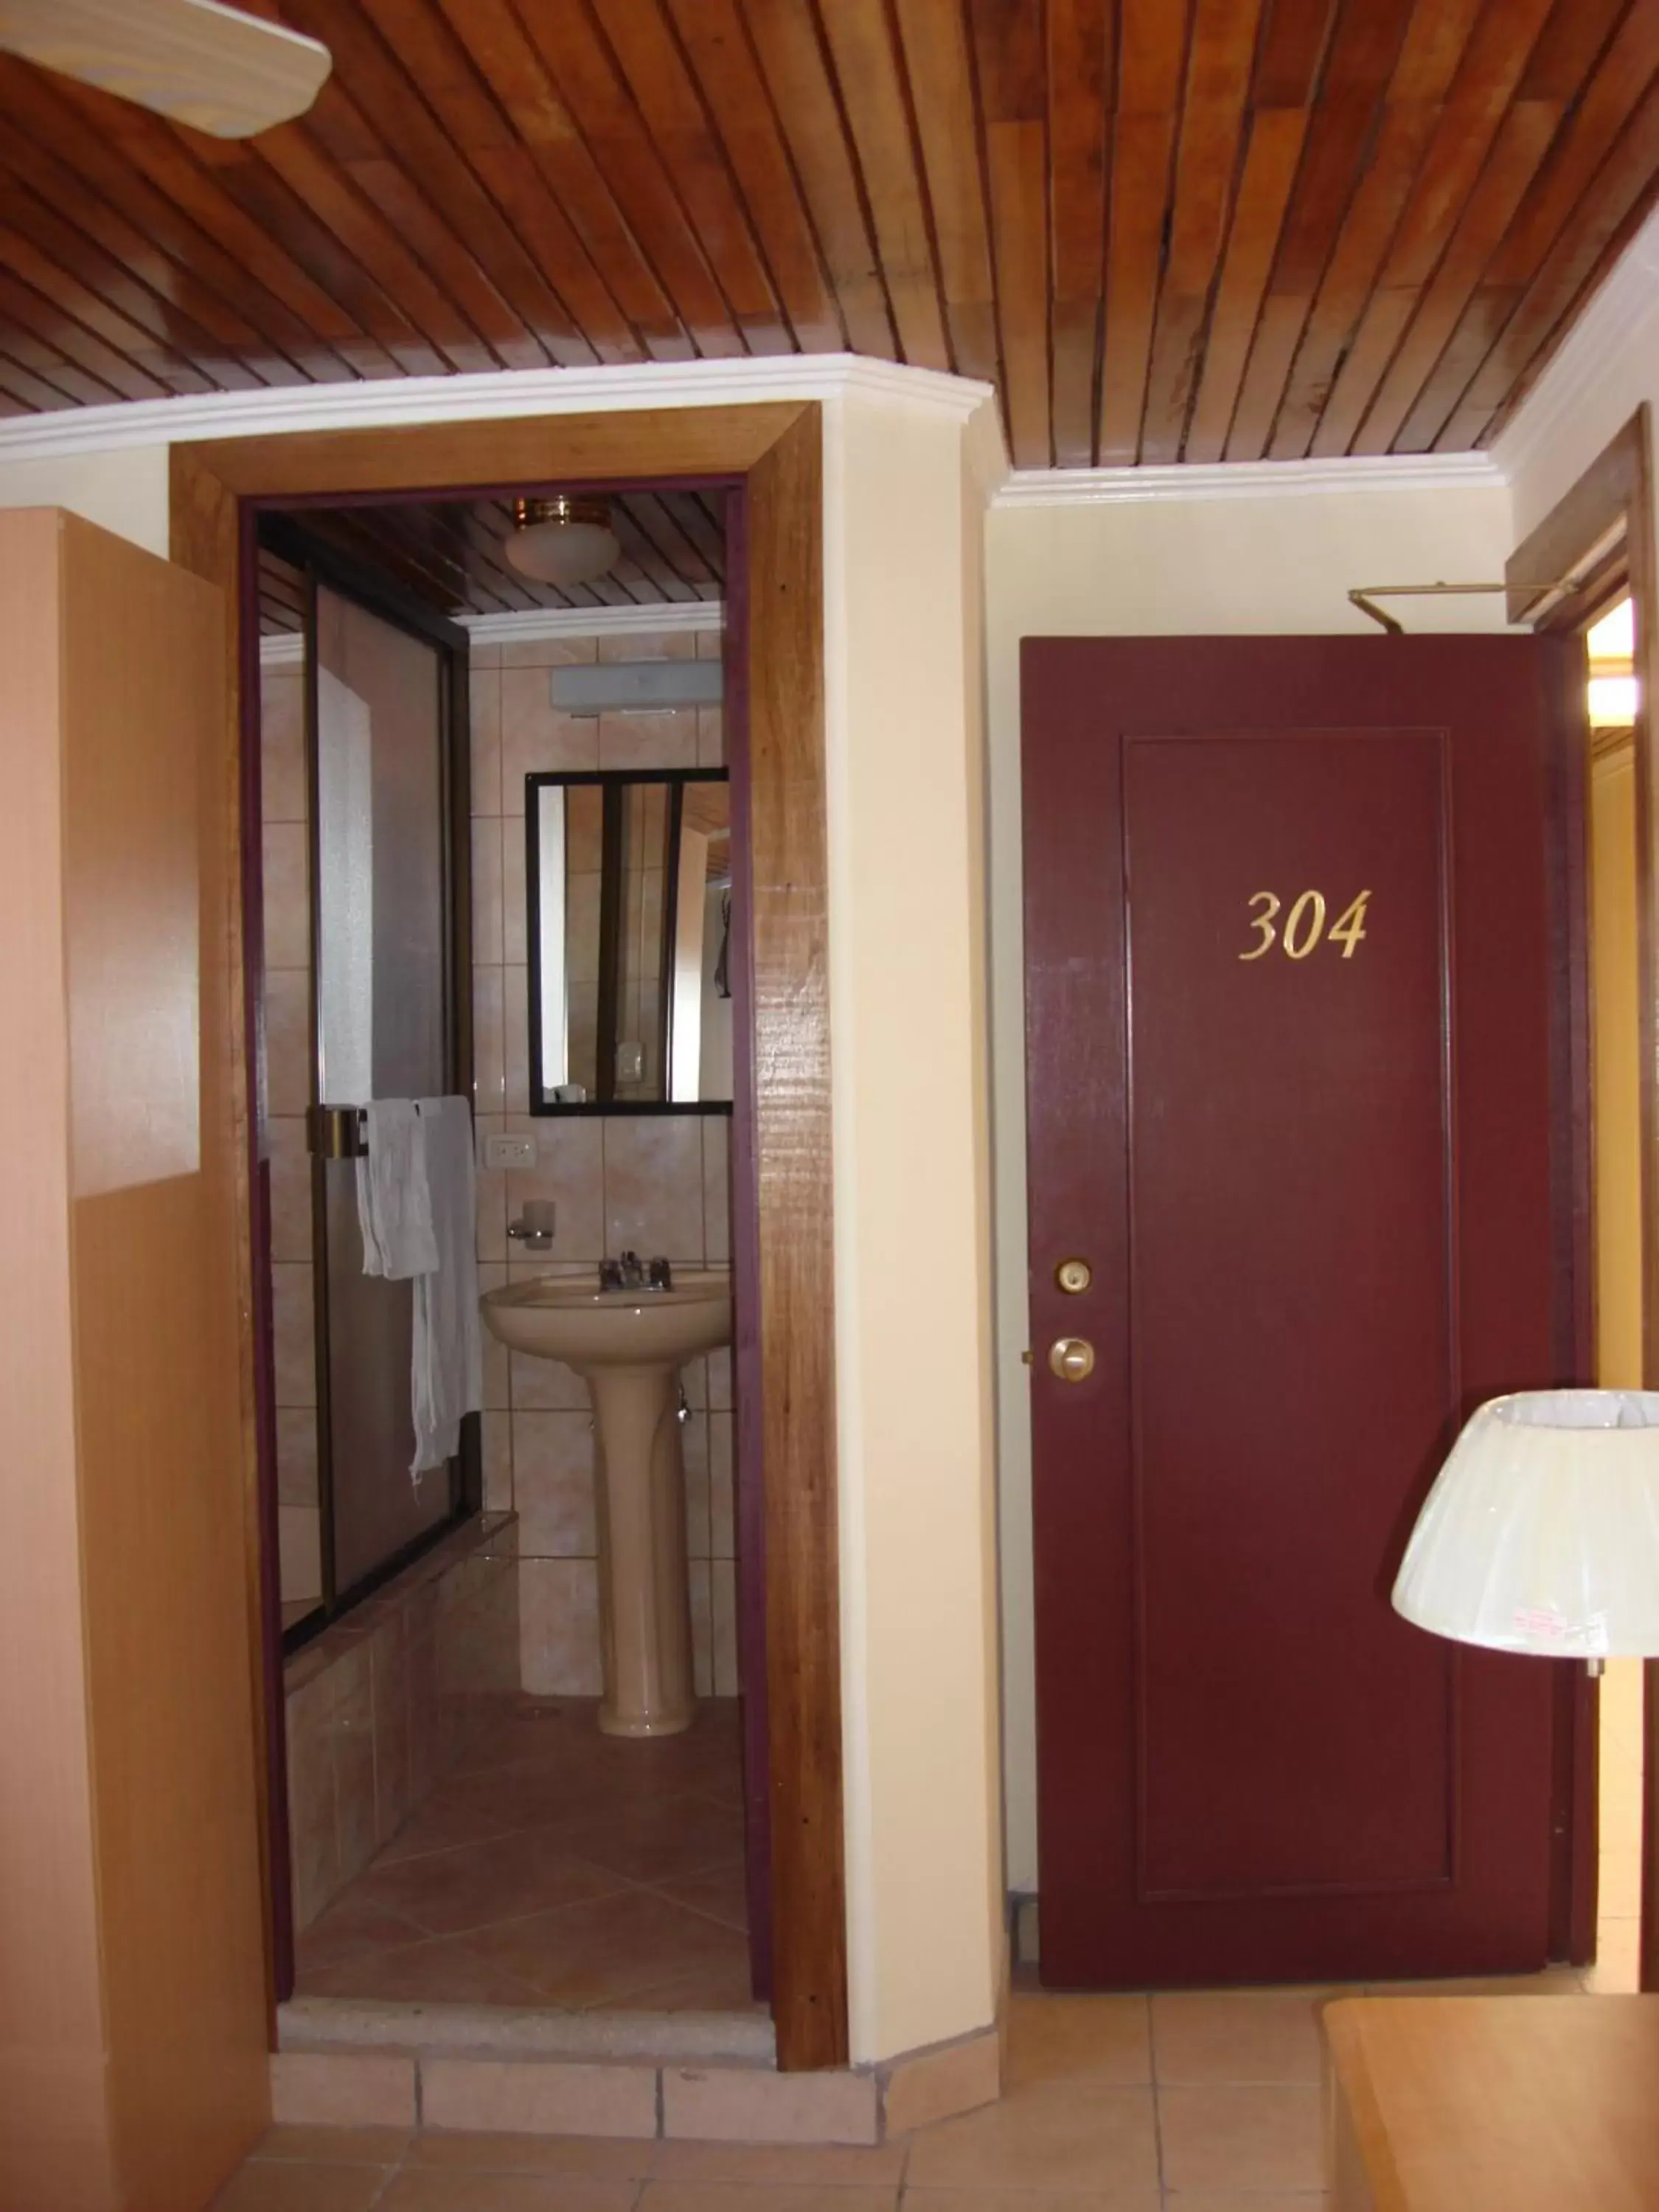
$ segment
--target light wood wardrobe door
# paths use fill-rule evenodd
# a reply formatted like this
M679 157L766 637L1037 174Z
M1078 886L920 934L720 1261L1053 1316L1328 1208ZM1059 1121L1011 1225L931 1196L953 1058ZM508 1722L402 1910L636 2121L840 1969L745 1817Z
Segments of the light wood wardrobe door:
M0 652L10 675L0 714L0 1013L10 1046L0 1181L9 1251L0 1322L0 1501L9 1537L0 1565L0 2202L179 2211L202 2204L269 2118L267 2037L246 1499L240 1449L233 1051L234 763L222 757L221 596L204 581L75 517L40 509L0 514Z

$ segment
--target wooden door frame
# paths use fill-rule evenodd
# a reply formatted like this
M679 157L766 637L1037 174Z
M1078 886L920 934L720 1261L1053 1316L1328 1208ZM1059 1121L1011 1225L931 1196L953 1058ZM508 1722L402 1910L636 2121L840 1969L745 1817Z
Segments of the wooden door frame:
M241 1012L241 830L234 796L241 779L241 693L257 679L257 641L240 634L243 501L451 491L555 481L586 488L665 479L728 478L742 488L741 556L733 585L747 611L747 665L738 672L746 704L753 1037L752 1178L735 1178L737 1243L750 1237L759 1291L757 1358L764 1571L764 1677L771 1836L773 2006L781 2069L842 2068L848 2059L840 1677L823 678L822 428L819 404L802 403L513 417L174 444L170 458L172 559L222 587L228 714L219 772L233 838L226 874L235 1041L223 1123L237 1177L239 1322L248 1598L258 1713L273 1691L264 1656L248 1163L252 1093Z
M1651 1072L1659 1047L1659 727L1648 707L1659 664L1659 570L1656 567L1650 409L1644 403L1511 556L1505 568L1508 619L1554 630L1579 630L1622 581L1632 602L1638 693L1634 720L1638 988L1641 1066ZM1659 1991L1659 1662L1644 1663L1644 1697L1640 1988ZM1649 1073L1640 1097L1644 1384L1659 1389L1659 1089ZM1582 1095L1574 1105L1584 1125L1574 1136L1589 1204L1589 1007L1582 1003L1574 1012L1577 1056L1584 1073ZM1579 836L1577 927L1587 940L1587 878L1582 836L1589 763L1585 758L1577 787ZM1593 1325L1593 1241L1585 1220L1577 1303ZM1595 1747L1579 1748L1579 1788L1595 1802ZM1593 1869L1580 1869L1577 1889L1594 1897Z

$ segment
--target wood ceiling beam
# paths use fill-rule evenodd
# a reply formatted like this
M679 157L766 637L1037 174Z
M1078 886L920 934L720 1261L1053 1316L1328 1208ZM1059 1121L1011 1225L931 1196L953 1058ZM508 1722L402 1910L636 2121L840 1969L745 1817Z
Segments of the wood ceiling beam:
M1170 463L1180 457L1199 376L1204 331L1232 206L1246 128L1246 102L1263 10L1263 0L1199 0L1180 126L1180 155L1170 223L1170 237L1152 336L1139 458L1152 463Z
M635 358L684 358L692 351L684 319L629 227L612 188L600 170L549 64L544 10L523 17L504 0L449 0L446 16L453 33L489 83L529 157L551 211L568 224L581 262L612 303L602 326L612 358L622 358L624 343L631 342ZM477 158L500 171L510 165L513 148L482 149ZM573 255L570 282L582 274Z
M659 152L664 179L676 189L689 234L706 261L748 351L767 354L789 350L802 343L767 258L757 228L738 186L680 40L658 0L591 0L593 18L614 70L626 85L651 145ZM808 310L808 324L823 317L822 291Z
M1405 424L1403 440L1413 451L1432 447L1518 306L1531 275L1540 269L1590 191L1600 167L1659 73L1659 10L1641 7L1627 13L1595 64L1595 71L1478 284L1431 377L1425 384ZM1596 22L1615 9L1585 7L1584 16Z
M1325 404L1383 264L1422 158L1439 124L1443 107L1483 0L1446 0L1437 13L1418 9L1407 28L1376 126L1370 158L1321 282L1294 356L1269 448L1273 459L1301 459L1308 453Z
M840 348L995 380L1016 463L1060 466L1455 449L1488 436L1539 368L1659 179L1646 102L1659 76L1659 0L248 0L256 13L325 36L336 68L309 115L251 142L221 142L0 56L0 307L12 337L8 405L50 405L320 380ZM702 592L652 530L595 600L666 588L660 564Z
M853 350L881 358L901 359L890 301L812 0L739 0L740 9L779 119L802 197L813 222Z
M1315 303L1360 186L1387 92L1411 26L1413 0L1344 0L1322 72L1318 100L1309 123L1279 245L1235 408L1224 459L1255 460L1267 455L1292 365Z
M1549 12L1550 0L1505 0L1498 7L1488 3L1474 26L1425 154L1383 264L1322 415L1310 449L1318 457L1349 451L1498 139L1508 106Z
M1121 0L1116 109L1113 125L1109 209L1103 361L1101 378L1097 453L1101 465L1132 465L1139 458L1184 71L1191 0Z
M5 117L8 159L96 236L102 224L113 219L121 235L112 247L168 297L180 281L223 301L257 336L247 347L254 358L262 341L267 356L291 362L302 380L325 381L361 373L331 339L349 335L338 308L320 291L309 301L302 279L289 287L262 283L251 265L152 184L118 145L86 130L70 105L36 73L9 58L0 57L0 114ZM202 319L212 328L211 311Z
M1049 337L1047 304L1049 292L1046 62L1040 11L1008 9L997 0L969 0L989 211L1005 416L1016 465L1045 467L1052 461Z
M1198 386L1182 450L1188 460L1219 461L1224 449L1305 140L1313 101L1334 24L1337 0L1304 0L1298 7L1274 7L1267 24L1250 100L1244 154L1217 290L1197 365Z
M1595 193L1576 208L1499 339L1436 446L1444 450L1451 435L1468 436L1472 443L1486 443L1528 390L1579 305L1653 206L1659 169L1659 82L1649 89L1596 173Z
M884 0L830 0L819 13L866 197L903 359L915 365L946 370L953 365L945 331L941 280L933 234L932 217L915 137L903 58Z
M997 380L1000 362L991 251L981 165L976 100L961 0L896 0L895 16L938 268L951 361L957 373L987 381ZM1068 5L1071 0L1054 0L1050 11Z
M750 31L737 0L659 0L696 83L790 316L803 351L839 350L850 342L827 264Z

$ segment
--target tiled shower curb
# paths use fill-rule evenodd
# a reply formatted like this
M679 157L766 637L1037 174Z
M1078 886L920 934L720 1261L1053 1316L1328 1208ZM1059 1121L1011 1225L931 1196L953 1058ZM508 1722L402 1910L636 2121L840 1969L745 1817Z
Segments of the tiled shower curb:
M773 2065L771 2023L744 2014L583 2014L298 2000L280 2014L281 2049L271 2058L273 2117L277 2123L737 2142L867 2145L996 2100L1001 2087L1000 2039L994 2027L868 2069L781 2075Z

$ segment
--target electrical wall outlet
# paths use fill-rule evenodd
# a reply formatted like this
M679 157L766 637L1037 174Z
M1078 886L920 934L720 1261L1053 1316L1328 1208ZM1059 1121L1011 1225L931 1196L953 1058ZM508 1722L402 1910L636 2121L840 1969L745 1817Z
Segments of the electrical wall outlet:
M489 1135L484 1145L484 1164L489 1170L534 1170L538 1160L537 1140L533 1135L516 1134Z

